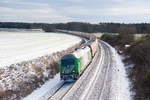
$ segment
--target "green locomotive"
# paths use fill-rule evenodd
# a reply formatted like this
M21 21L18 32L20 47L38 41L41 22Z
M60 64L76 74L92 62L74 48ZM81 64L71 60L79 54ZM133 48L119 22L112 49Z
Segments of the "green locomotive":
M78 79L78 78L81 74L86 68L91 61L95 54L97 50L98 46L98 43L96 38L95 41L92 40L87 43L82 48L78 49L74 52L70 54L67 54L62 57L61 58L59 62L59 66L60 76L62 80L74 80Z
M76 80L82 72L90 62L92 58L91 51L89 47L88 46L80 49L79 49L73 53L65 55L62 57L59 63L60 63L60 75L61 79L66 80L67 80L71 79Z

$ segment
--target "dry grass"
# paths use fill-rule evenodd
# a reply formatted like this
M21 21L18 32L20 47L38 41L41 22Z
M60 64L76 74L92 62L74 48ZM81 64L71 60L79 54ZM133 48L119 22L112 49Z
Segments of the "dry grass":
M38 73L43 73L44 70L39 66L38 66L34 64L32 64L32 68Z
M6 95L6 91L2 89L0 89L0 99L4 96Z

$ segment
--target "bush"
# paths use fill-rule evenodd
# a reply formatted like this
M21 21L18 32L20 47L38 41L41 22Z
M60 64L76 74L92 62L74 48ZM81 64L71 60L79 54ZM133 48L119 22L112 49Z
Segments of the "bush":
M136 33L132 28L122 27L121 27L117 30L119 30L119 37L118 35L119 41L119 46L124 49L125 45L127 45L128 43L128 45L132 44L133 41L134 43L134 35L132 34Z
M119 45L119 39L118 35L107 34L103 34L101 37L101 41L102 40L108 43L113 46L118 45Z
M149 42L150 44L150 39L146 40L143 40L136 42L130 47L127 49L127 52L131 54L129 54L131 59L134 63L139 65L150 66L150 47Z
M135 31L131 28L123 27L121 27L118 29L119 35L107 34L102 35L101 39L105 41L106 42L107 42L111 45L115 47L117 47L115 46L119 47L120 50L124 50L125 49L125 45L131 45L134 41L134 37L133 33L135 33Z
M7 93L5 92L7 91L0 89L0 99Z
M54 32L55 31L55 27L53 26L47 26L49 25L45 26L42 28L45 32Z
M129 54L130 56L129 60L131 60L135 65L134 67L130 69L129 76L131 80L133 85L132 88L135 92L136 93L134 97L135 100L150 100L150 47L149 42L150 44L150 38L147 36L141 40L134 43L126 50L126 54Z

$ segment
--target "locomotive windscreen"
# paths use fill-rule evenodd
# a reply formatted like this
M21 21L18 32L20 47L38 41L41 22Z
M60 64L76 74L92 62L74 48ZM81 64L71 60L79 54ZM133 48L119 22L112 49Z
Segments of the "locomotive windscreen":
M73 65L75 64L75 57L71 54L66 54L68 55L64 55L61 59L61 64L62 66Z
M61 63L62 66L73 65L74 65L74 60L72 59L65 59L67 60L62 60Z

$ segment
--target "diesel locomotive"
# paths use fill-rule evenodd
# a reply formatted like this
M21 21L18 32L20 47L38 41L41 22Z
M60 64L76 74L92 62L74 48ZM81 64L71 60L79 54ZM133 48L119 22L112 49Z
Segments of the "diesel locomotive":
M91 36L89 41L86 43L80 48L74 51L73 53L67 54L61 57L61 59L59 61L59 66L60 76L62 80L77 80L81 74L85 70L88 65L92 60L92 59L97 51L98 47L98 41L96 37L95 36Z

